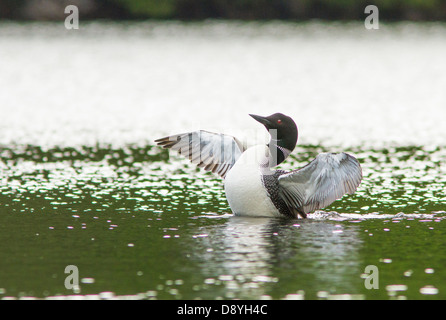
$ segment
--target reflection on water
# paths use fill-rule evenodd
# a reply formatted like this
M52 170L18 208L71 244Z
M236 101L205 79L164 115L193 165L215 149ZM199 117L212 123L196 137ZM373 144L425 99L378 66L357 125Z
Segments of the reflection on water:
M224 225L212 226L202 229L205 235L194 252L194 259L200 262L200 270L208 283L221 283L223 297L247 299L258 297L266 298L271 296L308 293L315 297L314 288L332 293L356 292L357 283L344 280L359 272L358 249L361 243L356 226L346 226L326 221L288 221L280 219L231 217Z
M292 220L232 217L224 193L221 179L198 170L186 160L180 159L152 146L116 148L109 146L43 149L32 146L9 146L1 148L0 197L1 208L0 223L1 232L0 241L9 249L1 251L0 268L8 278L2 280L3 296L32 296L53 298L55 294L70 298L70 292L63 288L63 271L66 265L78 263L86 279L93 279L94 283L81 283L83 298L182 299L209 298L281 299L352 298L389 297L384 287L402 285L398 278L406 271L417 270L405 284L408 297L419 298L421 288L432 286L437 290L433 297L442 297L443 288L436 284L444 275L438 270L434 275L435 283L422 277L424 268L437 268L442 256L433 245L432 237L442 237L444 216L443 160L445 150L413 147L395 150L366 150L358 148L356 153L364 169L364 181L355 194L335 202L328 210L315 213L306 220ZM382 291L377 295L365 290L361 276L366 265L380 265L390 257L395 268L390 278L383 280ZM299 151L285 165L287 169L302 166L323 149L312 146L300 146ZM397 253L408 249L430 251L428 259L410 252L402 256ZM124 257L124 266L115 257ZM103 269L104 261L113 268ZM409 240L402 243L403 235Z
M168 156L165 151L150 146L55 148L43 151L38 147L29 146L23 147L8 146L1 149L0 196L0 240L8 249L1 252L0 267L8 278L1 281L3 295L49 297L59 294L70 297L62 285L64 266L79 263L87 278L95 281L80 285L85 298L115 298L156 299L233 298L259 299L368 298L373 292L365 291L361 275L368 264L376 265L389 257L381 252L401 252L425 250L428 245L431 257L425 262L422 256L413 255L409 262L401 255L394 256L395 273L413 270L412 260L425 268L436 267L442 256L432 245L432 237L442 237L444 210L443 166L444 150L413 147L398 151L357 149L356 153L364 168L364 182L355 194L335 202L328 210L311 214L307 220L292 220L232 217L224 193L221 179L198 170L186 160ZM321 148L312 146L299 146L300 151L285 164L289 168L298 167L308 162ZM411 297L419 295L419 288L434 285L417 272L413 281L405 285ZM385 279L389 287L402 284L394 279ZM440 297L444 289L437 285L434 297ZM118 270L103 270L104 261ZM420 221L409 228L394 226ZM403 234L410 238L410 244L400 241ZM439 282L443 275L438 270L434 276ZM380 246L370 251L370 244L377 242ZM124 266L115 257L126 257ZM377 297L389 297L384 290ZM391 236L383 242L382 233ZM426 228L430 231L428 238L424 233ZM120 284L126 278L126 285Z

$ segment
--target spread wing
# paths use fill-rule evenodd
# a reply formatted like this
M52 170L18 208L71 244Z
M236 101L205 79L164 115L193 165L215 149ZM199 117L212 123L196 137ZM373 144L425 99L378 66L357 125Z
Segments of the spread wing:
M170 148L189 158L192 163L196 164L207 171L211 171L218 174L224 178L226 174L246 149L239 140L232 136L200 130L192 132L174 135L155 140L156 143L164 148Z
M288 207L293 210L304 214L324 208L347 193L351 194L355 192L362 179L362 171L358 160L352 156L345 153L333 154L335 153L321 153L316 158L303 168L284 174L279 177L279 194L283 199Z

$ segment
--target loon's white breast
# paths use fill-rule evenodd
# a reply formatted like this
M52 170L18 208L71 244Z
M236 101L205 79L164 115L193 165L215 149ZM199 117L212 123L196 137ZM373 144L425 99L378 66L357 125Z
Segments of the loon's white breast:
M227 174L223 184L228 202L234 214L240 216L280 216L280 214L272 202L262 181L262 175L272 173L269 168L264 166L265 162L268 161L269 148L265 145L260 145L249 148L245 151Z

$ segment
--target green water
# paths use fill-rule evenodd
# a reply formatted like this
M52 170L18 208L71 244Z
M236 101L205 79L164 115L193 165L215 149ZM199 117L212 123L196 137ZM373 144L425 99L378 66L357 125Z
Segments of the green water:
M361 299L444 299L446 295L446 274L443 267L446 261L444 246L446 233L444 148L403 147L378 150L351 149L363 166L364 179L356 194L344 198L306 220L292 220L232 217L226 201L221 180L196 168L185 160L150 145L146 147L129 146L117 149L110 146L43 149L31 145L1 147L0 202L0 297L34 297L43 298L79 296L86 298L113 297L140 299ZM287 169L302 166L323 149L309 145L298 147L291 158L281 167ZM79 269L80 287L74 292L65 288L65 268L73 264ZM365 269L370 264L379 269L379 289L366 289Z

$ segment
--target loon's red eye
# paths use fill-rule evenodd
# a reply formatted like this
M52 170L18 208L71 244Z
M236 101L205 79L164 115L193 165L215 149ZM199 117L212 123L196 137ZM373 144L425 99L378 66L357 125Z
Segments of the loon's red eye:
M281 124L282 122L281 118L280 120L279 118L277 121L278 124Z

